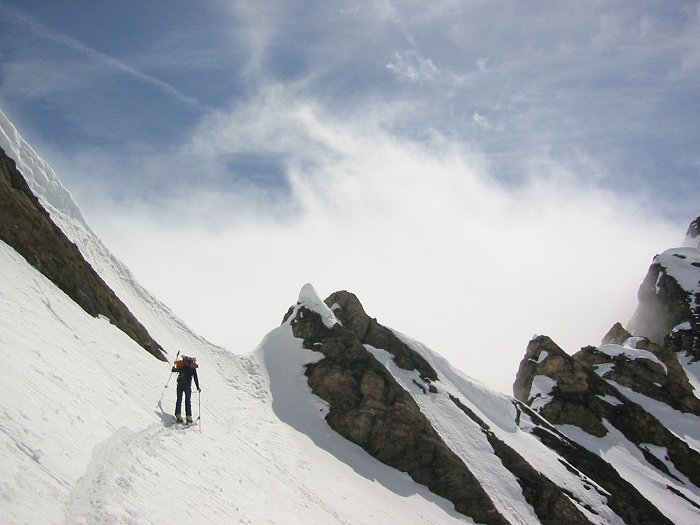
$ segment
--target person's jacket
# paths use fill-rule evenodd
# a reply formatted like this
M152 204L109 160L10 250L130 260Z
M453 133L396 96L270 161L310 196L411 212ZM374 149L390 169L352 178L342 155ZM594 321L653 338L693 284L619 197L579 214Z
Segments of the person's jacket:
M191 382L194 377L194 379L197 389L200 389L197 373L197 369L187 366L179 368L173 367L171 372L177 372L178 376L177 381L178 385L182 385L191 388Z

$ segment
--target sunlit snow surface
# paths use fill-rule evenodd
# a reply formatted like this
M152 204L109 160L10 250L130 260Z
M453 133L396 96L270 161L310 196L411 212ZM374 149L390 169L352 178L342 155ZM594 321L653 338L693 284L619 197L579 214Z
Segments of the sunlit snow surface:
M165 390L170 367L156 360L108 322L90 317L4 243L0 243L0 325L0 350L6 373L0 427L0 461L3 471L0 488L3 523L172 523L175 515L178 523L386 523L391 521L433 523L470 522L451 511L451 505L398 472L379 463L332 432L316 409L320 403L309 393L302 374L301 363L314 360L313 353L303 350L287 325L272 332L256 353L239 357L178 333L167 343L199 358L201 387L202 426L184 430L171 427L175 391L172 379ZM283 380L271 390L266 368ZM326 448L316 446L312 438L324 437ZM194 397L194 413L198 414L198 398Z

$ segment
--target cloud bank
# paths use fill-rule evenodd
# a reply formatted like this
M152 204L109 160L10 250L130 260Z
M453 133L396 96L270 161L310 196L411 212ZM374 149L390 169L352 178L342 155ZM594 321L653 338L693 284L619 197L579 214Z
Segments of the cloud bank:
M341 117L278 86L272 86L247 103L209 117L172 163L185 159L213 171L232 157L253 152L259 156L274 155L287 183L278 193L235 184L225 193L189 187L156 209L140 202L107 203L91 219L105 240L147 286L200 333L238 353L251 350L268 330L276 326L303 284L311 281L323 296L342 288L357 293L367 311L381 322L425 342L466 373L508 394L517 366L532 333L548 333L571 353L586 344L596 344L615 321L627 322L636 304L636 292L652 256L683 235L650 214L644 196L620 196L592 185L587 177L569 172L544 159L522 184L509 186L495 181L485 160L458 144L438 136L430 143L407 141L385 130L380 108L373 108L374 118Z
M613 322L628 320L636 304L636 290L653 255L680 242L686 223L697 214L700 12L697 1L585 3L568 0L539 9L519 1L487 2L361 0L353 3L286 0L258 3L215 0L198 4L176 0L131 8L126 4L79 1L60 7L33 3L31 17L17 24L18 2L0 1L0 101L26 137L55 168L107 245L133 269L142 282L201 334L238 352L248 351L278 322L304 283L311 281L324 296L340 288L355 292L378 320L425 342L465 372L507 393L527 342L534 332L550 334L568 351L597 342Z

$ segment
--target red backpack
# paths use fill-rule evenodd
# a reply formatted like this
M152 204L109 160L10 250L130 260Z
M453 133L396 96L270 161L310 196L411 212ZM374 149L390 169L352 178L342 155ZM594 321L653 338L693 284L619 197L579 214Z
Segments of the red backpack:
M176 360L174 363L176 369L179 369L187 367L194 368L198 368L196 361L196 357L183 356L181 360Z

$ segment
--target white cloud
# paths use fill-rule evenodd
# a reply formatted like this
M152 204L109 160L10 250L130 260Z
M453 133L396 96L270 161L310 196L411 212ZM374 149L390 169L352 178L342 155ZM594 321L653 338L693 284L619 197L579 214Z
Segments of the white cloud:
M412 82L429 82L434 80L441 75L440 71L433 63L431 59L422 57L412 50L404 53L394 53L395 60L387 64L387 68L400 78L406 79Z
M251 103L209 119L185 151L206 165L217 166L217 158L261 143L281 153L289 180L288 215L271 216L256 194L231 188L227 194L191 190L154 210L132 202L92 210L96 228L146 285L203 335L238 352L250 351L266 332L276 325L305 282L312 282L323 296L341 288L356 292L370 314L390 326L424 341L468 374L507 393L531 334L548 333L572 353L585 344L596 344L615 321L627 321L635 306L636 292L652 256L682 236L649 216L644 202L580 184L582 178L553 166L514 189L495 183L481 163L448 140L428 145L398 139L370 120L340 117L275 87Z

